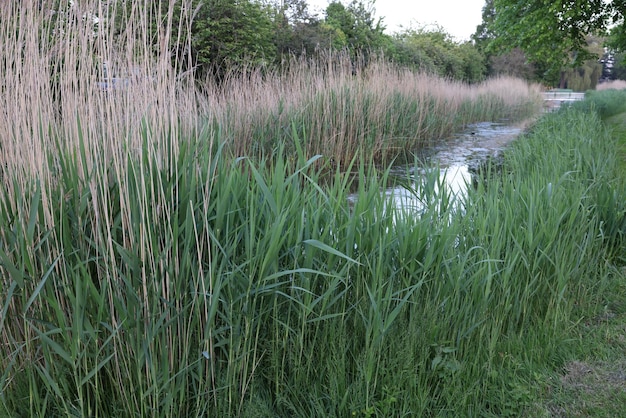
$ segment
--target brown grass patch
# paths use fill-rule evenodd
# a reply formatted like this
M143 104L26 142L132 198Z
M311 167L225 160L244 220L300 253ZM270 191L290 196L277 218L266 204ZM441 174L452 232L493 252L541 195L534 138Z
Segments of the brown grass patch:
M612 89L619 90L626 89L626 81L624 80L611 80L597 85L596 90L605 90Z

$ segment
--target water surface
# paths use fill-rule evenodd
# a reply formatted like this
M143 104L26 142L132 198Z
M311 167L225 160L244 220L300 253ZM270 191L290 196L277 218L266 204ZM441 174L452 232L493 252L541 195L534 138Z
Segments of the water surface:
M410 180L407 185L392 187L384 192L393 199L393 204L410 212L422 212L427 206L437 200L440 187L435 186L445 184L444 188L451 197L462 197L466 192L468 186L472 181L471 171L490 157L497 157L508 144L520 135L524 128L524 124L514 125L503 122L484 122L469 125L465 130L451 138L421 152L418 159L424 163L417 166L397 166L392 169L392 174L406 178L407 174ZM433 197L433 182L435 185Z

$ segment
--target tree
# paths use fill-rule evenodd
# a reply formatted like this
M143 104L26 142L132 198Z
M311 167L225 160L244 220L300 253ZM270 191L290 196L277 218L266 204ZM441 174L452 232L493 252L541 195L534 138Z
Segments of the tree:
M607 43L614 51L621 52L626 52L626 0L613 0L612 5L610 20L611 23L610 36Z
M461 59L463 71L462 72L462 81L473 83L482 81L485 79L486 69L486 63L485 56L470 42L464 42L456 47L456 53Z
M145 46L144 54L160 50L171 55L173 67L182 72L193 68L196 75L201 76L211 73L221 76L232 68L248 65L259 66L275 61L276 53L274 42L274 31L271 8L258 0L158 0L144 3L124 0L84 0L40 0L52 10L50 22L46 23L49 33L64 31L72 18L74 22L83 20L88 16L89 30L93 31L103 45ZM99 42L93 42L95 49Z
M488 47L498 37L494 30L494 23L496 15L494 0L486 0L482 10L482 23L478 25L475 32L472 36L472 40L479 51L485 55L485 59L488 64L488 74L492 76L495 75L504 75L522 78L528 80L536 79L536 67L534 63L530 62L522 49L518 47L501 48L497 49Z
M425 27L419 28L408 28L395 35L391 58L399 64L451 78L472 83L482 81L485 75L485 59L481 52L470 42L458 44L452 38L443 28L436 26L432 28Z
M307 0L283 0L276 6L275 13L275 37L276 49L280 55L291 55L312 54L318 47L325 49L329 47L327 43L328 39L324 34L320 20L309 11Z
M603 65L596 59L584 61L580 66L573 68L568 68L564 70L561 77L562 81L562 87L572 89L576 91L584 91L595 88L599 81L602 75ZM587 51L595 55L604 56L603 39L597 37L589 36L587 39Z
M495 17L495 13L494 0L486 0L482 10L482 22L477 27L475 33L471 37L472 40L479 49L483 50L489 42L495 38L495 35L492 28Z
M495 35L489 46L491 51L509 50L516 47L522 49L528 58L535 63L540 63L545 72L543 78L554 81L560 77L563 68L579 66L587 60L597 57L586 49L586 36L590 34L604 33L610 23L618 24L619 29L616 33L624 33L624 10L626 6L624 0L617 0L610 2L603 0L558 0L554 1L536 0L493 0L494 14L493 21L487 28Z
M190 45L173 45L180 57L189 57L199 76L211 73L219 79L232 69L247 66L264 66L273 62L276 57L276 50L274 42L274 27L272 19L272 9L260 2L248 0L191 0L192 19L185 23L175 22L174 28L181 27L181 36L172 39L191 39ZM179 7L176 19L185 19L183 11ZM191 32L189 37L187 31Z
M505 75L530 80L535 77L535 66L531 63L529 63L523 51L517 47L507 52L500 54L491 56L489 60L490 70L490 74L495 75Z
M384 31L385 28L381 19L374 19L374 1L371 0L365 3L361 0L354 0L347 6L338 1L334 1L329 4L326 9L325 25L326 31L331 39L331 45L336 48L347 48L356 55L365 54L370 50L377 50L384 45L386 38Z

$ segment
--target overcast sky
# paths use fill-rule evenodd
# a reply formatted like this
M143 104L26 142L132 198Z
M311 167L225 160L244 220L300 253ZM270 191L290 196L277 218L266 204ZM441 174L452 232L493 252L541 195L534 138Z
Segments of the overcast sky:
M484 0L376 0L375 7L378 17L382 17L387 28L386 32L390 34L398 30L400 25L407 27L412 24L417 27L436 23L443 27L445 31L460 41L468 40L482 21L482 8L485 2ZM323 11L330 1L326 0L308 0L313 11ZM348 4L350 0L343 0L344 4Z

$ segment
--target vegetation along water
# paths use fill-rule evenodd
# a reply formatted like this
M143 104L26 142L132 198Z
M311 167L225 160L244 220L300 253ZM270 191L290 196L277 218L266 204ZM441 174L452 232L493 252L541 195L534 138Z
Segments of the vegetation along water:
M120 15L125 25L98 23L76 5L51 19L44 9L9 2L0 6L0 50L17 52L1 58L0 115L0 416L159 417L204 416L533 416L583 411L607 393L615 395L603 409L625 404L624 392L608 386L583 406L570 400L581 398L567 386L577 365L600 368L624 351L626 195L624 173L624 91L591 93L586 101L542 116L504 152L498 164L485 164L457 203L439 176L426 177L419 192L426 204L419 216L404 216L381 191L391 183L391 161L409 160L413 152L472 123L535 116L541 107L538 86L519 79L500 77L470 84L404 68L371 56L361 65L346 50L296 58L279 68L243 68L200 83L172 49L176 8L151 10L126 1ZM104 64L128 75L113 86L101 82ZM165 29L150 33L154 17Z

